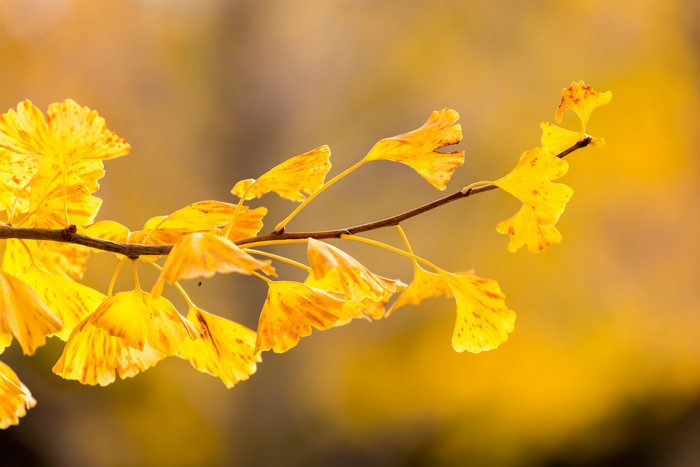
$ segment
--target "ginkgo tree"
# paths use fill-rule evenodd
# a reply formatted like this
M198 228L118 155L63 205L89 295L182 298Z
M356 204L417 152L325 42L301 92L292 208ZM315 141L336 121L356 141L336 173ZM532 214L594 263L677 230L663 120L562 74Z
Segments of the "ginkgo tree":
M581 130L569 130L543 122L541 146L524 152L511 172L494 181L478 181L444 197L389 218L342 229L294 233L285 228L298 212L334 183L368 162L385 159L408 165L436 189L444 190L454 171L464 163L464 151L438 151L461 141L462 134L455 109L436 110L420 128L379 141L359 162L326 181L331 165L328 145L288 159L257 178L238 181L231 190L238 202L198 201L168 215L151 218L136 232L112 220L95 220L103 200L94 196L105 173L103 161L128 154L130 145L108 129L99 114L70 100L50 105L45 115L28 100L0 117L0 211L5 218L0 233L4 247L0 277L0 353L16 340L25 355L31 355L53 335L66 343L52 372L87 385L108 385L117 379L131 377L172 355L189 360L197 370L217 376L229 388L253 375L264 351L287 352L314 329L325 330L359 319L375 320L387 317L402 307L435 296L455 297L456 321L451 340L455 350L477 353L498 347L514 328L515 313L508 308L498 282L477 276L473 271L448 272L414 252L400 223L444 204L499 188L523 202L519 212L495 226L498 232L509 235L508 250L539 252L563 239L555 226L574 190L556 181L569 170L564 157L583 146L604 146L604 140L585 133L592 110L611 101L611 92L598 93L581 81L564 90L555 115L558 124L567 108L575 112L581 120ZM196 306L180 283L190 279L208 278L216 274L233 273L255 276L266 283L268 290L256 331ZM333 238L359 242L391 251L413 262L414 275L408 285L399 279L379 276L343 250L322 240ZM12 369L0 361L0 428L14 425L36 402ZM92 250L112 253L120 258L106 294L79 283ZM272 192L300 204L268 233L261 234L266 207L251 208L246 202ZM265 250L265 246L306 242L308 253L307 264ZM278 279L274 264L281 261L300 268L308 276L304 282ZM386 227L396 228L400 246L381 243L359 234ZM134 289L114 292L115 281L123 265L131 263ZM158 268L158 278L147 286L139 281L139 267ZM181 294L189 309L179 311L166 297L173 293Z

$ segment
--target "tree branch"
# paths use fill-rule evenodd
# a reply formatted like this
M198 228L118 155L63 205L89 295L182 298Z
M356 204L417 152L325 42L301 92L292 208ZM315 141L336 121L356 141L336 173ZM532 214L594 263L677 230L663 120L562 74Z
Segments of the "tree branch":
M136 259L140 256L163 256L168 254L175 245L148 245L120 243L78 234L74 225L64 229L44 229L15 227L10 225L0 225L0 239L26 239L61 242L81 245L95 249L124 255L132 259ZM338 238L342 235L352 235L364 232L397 225L406 220L456 200L497 188L494 184L480 185L463 193L461 190L426 204L387 218L376 221L342 229L308 232L273 232L237 241L236 244L241 245L264 241L313 238L318 239ZM592 140L588 136L556 156L562 158L581 148L588 146Z

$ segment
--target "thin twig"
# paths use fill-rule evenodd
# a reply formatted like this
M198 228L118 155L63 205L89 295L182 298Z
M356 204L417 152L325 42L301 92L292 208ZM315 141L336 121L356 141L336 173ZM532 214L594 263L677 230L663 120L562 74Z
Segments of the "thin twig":
M121 243L103 239L78 234L74 225L64 229L43 229L14 227L10 225L0 225L0 239L8 239L12 238L51 241L81 245L95 249L124 255L131 259L135 259L141 256L166 256L175 245L150 245ZM305 239L309 238L320 239L339 238L343 235L353 235L364 232L397 225L406 220L451 202L497 188L494 184L488 184L469 189L463 194L461 190L400 214L372 222L341 229L307 232L274 232L236 241L237 246L256 242L276 240ZM556 156L562 158L581 148L585 147L590 144L591 138L587 136L583 139Z

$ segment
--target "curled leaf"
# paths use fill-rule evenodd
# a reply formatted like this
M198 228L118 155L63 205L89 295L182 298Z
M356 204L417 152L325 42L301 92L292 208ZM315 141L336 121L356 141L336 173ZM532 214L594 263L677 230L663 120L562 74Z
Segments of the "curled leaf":
M9 426L18 424L20 418L26 415L26 411L36 405L36 401L32 396L29 390L19 379L12 369L1 361L0 364L0 429L8 428Z
M307 197L302 193L311 194L323 185L327 173L331 167L329 160L331 150L325 145L311 151L291 158L273 168L255 180L244 180L237 183L231 191L235 195L249 199L259 197L271 191L275 192L282 197L295 201L302 201Z
M375 301L379 301L396 292L406 287L401 281L381 277L373 273L354 258L343 251L326 243L310 238L308 242L308 258L315 280L323 277L333 269L338 273L339 280L347 300L359 301L365 298Z
M311 326L323 331L335 325L343 315L343 306L344 302L342 294L317 289L300 283L288 281L270 282L268 294L259 319L255 351L262 351L271 349L278 353L285 352L296 345L301 338L311 334Z
M411 167L432 185L439 190L444 190L446 185L455 169L464 163L464 151L458 151L450 153L436 152L443 147L459 143L462 138L461 126L455 123L459 117L458 113L451 109L444 109L440 111L434 111L426 122L418 129L399 135L379 141L362 160L390 160L403 163Z
M248 379L256 370L256 364L262 361L259 353L255 351L256 333L246 327L234 322L208 313L202 310L191 307L187 318L203 330L198 339L185 341L176 352L177 355L188 360L198 370L219 377L226 387L230 388L240 381Z
M380 299L376 300L366 297L359 300L347 298L342 308L342 316L334 326L341 326L346 324L355 318L373 319L375 320L383 318L385 314L385 305L392 294L387 293ZM345 294L337 268L333 268L323 276L317 279L312 272L303 284L319 289L337 293Z
M572 109L579 117L582 124L582 128L581 132L585 133L587 124L592 111L596 108L609 103L612 97L612 92L608 91L602 94L596 93L591 86L585 86L584 80L577 83L572 82L570 87L562 90L562 97L561 102L556 112L555 116L557 123L561 123L563 114L566 109Z
M500 233L510 235L510 240L507 247L508 251L515 252L523 246L527 245L529 251L533 253L542 251L552 244L561 242L562 237L558 230L555 226L546 226L539 223L527 208L523 205L516 215L498 224L496 230Z
M562 128L547 122L543 122L540 126L543 132L541 139L542 146L553 154L558 155L575 145L584 137L589 135L583 134ZM591 137L591 141L587 146L598 147L605 147L605 140L602 138Z
M574 192L571 188L563 184L550 182L565 174L568 169L568 162L551 154L547 149L541 147L523 153L517 165L509 174L493 183L522 201L541 225L548 226L554 225L564 210L566 204Z

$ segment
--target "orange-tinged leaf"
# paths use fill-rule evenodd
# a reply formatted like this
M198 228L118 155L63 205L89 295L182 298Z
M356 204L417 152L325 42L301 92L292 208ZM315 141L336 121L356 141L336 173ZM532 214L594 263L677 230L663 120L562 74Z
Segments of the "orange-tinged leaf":
M282 197L295 201L303 201L306 197L304 193L311 194L323 185L327 172L332 168L329 160L330 154L329 146L325 145L306 153L293 157L271 169L256 180L244 180L237 183L231 191L235 195L249 199L259 197L272 190Z
M29 390L19 379L12 369L1 361L0 364L0 429L8 428L9 426L18 424L20 418L26 415L26 411L36 405L36 401L32 396Z
M457 304L457 317L453 335L453 347L458 352L468 351L474 353L494 349L507 340L508 334L514 329L515 313L507 308L505 304L505 297L496 281L483 279L473 275L457 275L442 271L441 273L452 290Z
M259 269L270 275L276 275L270 260L259 260L251 256L229 240L219 235L211 233L194 233L185 237L171 250L159 279L172 284L181 279L189 279L197 277L210 277L217 273L227 273L234 272L244 274L250 274L255 270Z
M359 301L365 298L369 298L374 301L384 300L388 296L407 287L401 281L381 277L371 272L358 261L343 251L326 243L310 238L308 242L308 258L315 279L320 279L334 269L337 271L342 288L348 301Z
M535 217L538 223L547 226L554 225L564 210L566 204L574 192L571 188L563 184L550 182L565 174L569 168L567 162L551 154L547 149L541 147L523 153L517 165L509 174L493 183L522 201Z
M106 330L91 324L91 317L87 317L74 329L65 345L62 355L51 371L66 379L77 380L84 384L105 386L115 381L115 369L122 379L133 376L140 372L144 371L167 356L156 350L146 343L142 351L126 344L121 338L113 336Z
M364 160L390 160L403 163L410 166L437 189L444 190L446 185L455 169L464 163L464 151L458 151L450 153L443 153L435 151L446 146L459 143L462 138L461 126L455 123L459 117L458 113L451 109L444 109L440 111L434 111L428 120L418 129L399 135L379 141L364 158Z
M151 294L137 289L132 291L118 293L106 299L88 318L90 323L107 331L110 335L122 339L123 343L138 350L143 350L147 342L154 349L167 355L173 355L175 351L187 338L196 338L200 331L191 323L180 315L171 303L163 297L154 298Z
M259 319L255 351L262 351L271 349L278 353L285 352L296 345L301 338L311 334L311 326L323 331L335 325L343 315L343 306L344 302L342 294L335 293L314 288L300 283L287 281L270 282L268 294Z
M542 146L553 154L558 155L570 148L585 137L590 135L583 134L562 128L546 122L540 124L543 132L541 140ZM591 137L591 141L587 146L598 147L605 147L605 142L603 138L599 138Z
M228 234L227 238L234 242L244 239L254 237L259 233L263 226L262 218L267 214L267 208L262 207L251 209L243 205L237 214L235 221Z
M341 326L347 324L354 318L375 319L380 319L384 317L385 311L384 307L391 294L386 294L381 300L373 300L366 297L360 300L346 300L342 309L342 316L334 326ZM322 290L339 293L344 297L345 295L337 268L333 268L321 278L315 278L312 272L303 284Z
M545 226L537 222L531 212L523 206L516 215L498 224L496 230L500 233L510 235L510 240L507 247L508 251L515 252L523 246L527 245L529 251L533 253L540 252L554 243L559 243L563 238L555 226Z
M561 123L563 113L567 109L573 110L579 117L582 124L582 128L581 132L585 133L587 124L591 113L596 108L606 104L612 99L612 92L608 91L602 94L596 93L591 86L586 86L582 80L577 83L572 82L570 87L562 90L562 97L561 102L556 112L555 116L557 123Z
M39 298L34 290L25 282L4 272L0 272L0 334L6 334L10 333L17 339L25 355L32 355L37 348L45 344L46 336L59 332L63 326L59 318L54 315Z
M0 354L4 352L5 348L9 347L11 344L13 338L11 333L2 331L2 325L0 325Z
M101 293L91 288L68 279L34 267L18 278L27 283L37 294L41 301L63 322L63 327L56 335L65 342L74 328L86 317L96 310L106 297Z
M240 381L247 380L256 370L256 364L262 361L259 353L255 351L256 333L244 326L221 317L216 316L191 306L187 318L203 330L202 334L195 340L186 340L177 351L177 355L188 360L198 370L219 377L226 387L230 388Z
M213 230L228 223L235 209L236 205L219 201L207 200L193 203L166 216L160 216L147 221L143 230L150 230L155 228L188 230L193 232L207 230Z

